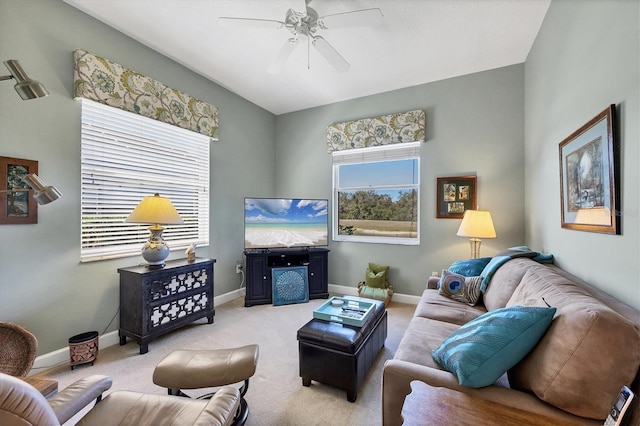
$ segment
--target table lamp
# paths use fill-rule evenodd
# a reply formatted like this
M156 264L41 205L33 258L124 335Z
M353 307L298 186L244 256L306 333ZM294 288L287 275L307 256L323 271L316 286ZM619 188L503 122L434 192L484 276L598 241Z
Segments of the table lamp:
M139 223L152 224L149 228L150 234L149 239L144 245L141 252L142 256L147 262L149 267L154 268L162 268L165 264L165 259L169 256L170 249L162 237L162 233L165 228L160 225L173 224L182 224L184 223L174 206L168 198L159 196L157 193L153 196L149 196L145 197L125 220L125 222L132 223Z
M481 238L496 238L496 234L492 219L489 211L473 210L466 210L464 214L463 219L457 232L457 236L470 237L471 258L479 258L481 242Z

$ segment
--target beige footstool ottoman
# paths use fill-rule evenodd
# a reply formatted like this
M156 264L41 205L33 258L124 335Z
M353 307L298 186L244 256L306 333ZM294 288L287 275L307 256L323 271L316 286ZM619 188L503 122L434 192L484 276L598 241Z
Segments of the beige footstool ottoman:
M224 386L240 382L244 382L240 389L241 395L240 407L234 421L233 425L244 425L248 416L248 405L244 397L249 387L249 378L255 374L259 352L258 345L248 345L242 347L226 349L210 350L175 350L158 363L153 374L153 381L156 385L167 388L169 395L188 396L182 392L182 389L197 389ZM210 398L212 393L199 397L202 398Z

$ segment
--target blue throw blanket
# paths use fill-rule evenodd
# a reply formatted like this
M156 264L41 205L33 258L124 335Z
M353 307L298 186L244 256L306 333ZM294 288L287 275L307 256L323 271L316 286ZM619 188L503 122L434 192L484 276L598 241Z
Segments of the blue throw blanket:
M553 263L553 255L549 254L543 254L532 250L525 246L518 247L513 247L494 256L485 267L480 275L483 277L480 288L483 293L485 292L491 279L498 268L508 261L515 258L522 257L526 257L541 263Z

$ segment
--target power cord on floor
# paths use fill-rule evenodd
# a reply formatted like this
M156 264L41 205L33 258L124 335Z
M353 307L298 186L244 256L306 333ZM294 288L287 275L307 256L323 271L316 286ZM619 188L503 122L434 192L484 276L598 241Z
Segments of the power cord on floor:
M63 361L61 362L53 365L45 366L32 367L32 370L45 370L53 368L67 363L69 361ZM100 336L104 335L108 329L114 321L118 315L120 311L120 307L118 305L118 308L115 314L107 325L104 329Z
M240 271L242 278L240 285L239 292L240 296L244 296L246 295L245 278L245 274L244 269L243 267Z

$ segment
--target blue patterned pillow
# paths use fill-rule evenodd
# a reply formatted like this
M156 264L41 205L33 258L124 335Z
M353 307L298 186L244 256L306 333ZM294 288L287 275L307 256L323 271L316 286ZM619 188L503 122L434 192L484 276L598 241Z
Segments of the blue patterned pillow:
M474 307L478 302L481 295L480 287L482 279L482 276L472 277L466 277L462 275L451 272L447 270L443 270L438 284L439 294L469 305Z
M477 388L491 385L501 376L529 353L542 337L550 325L556 310L552 307L530 307L514 306L491 311L465 324L451 334L432 354L433 359L446 370L457 375L460 385Z

